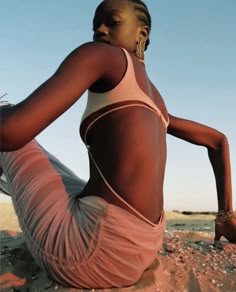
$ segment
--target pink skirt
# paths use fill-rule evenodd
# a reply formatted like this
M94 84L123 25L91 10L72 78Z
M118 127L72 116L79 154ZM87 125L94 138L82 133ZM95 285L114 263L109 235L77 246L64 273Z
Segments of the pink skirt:
M164 213L158 225L151 225L128 212L103 200L96 193L81 199L80 194L86 183L79 178L57 159L38 145L36 141L32 141L18 151L0 153L0 164L4 174L0 181L0 188L11 195L21 228L24 234L26 243L37 263L56 281L62 285L80 288L101 288L122 287L132 285L138 281L143 273L152 263L162 245L163 234L165 230L165 222Z

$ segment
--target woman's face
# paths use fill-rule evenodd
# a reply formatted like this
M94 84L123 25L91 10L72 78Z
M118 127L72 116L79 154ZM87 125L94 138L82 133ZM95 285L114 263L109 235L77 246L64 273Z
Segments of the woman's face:
M136 48L136 42L139 40L140 36L141 25L138 22L132 3L130 3L126 0L106 0L101 3L96 11L93 21L93 28L94 32L93 39L96 42L105 42L115 46L122 47L133 53Z

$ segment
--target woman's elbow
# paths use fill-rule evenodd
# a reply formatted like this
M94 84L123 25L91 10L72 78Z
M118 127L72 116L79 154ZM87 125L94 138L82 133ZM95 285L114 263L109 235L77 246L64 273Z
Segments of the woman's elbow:
M15 151L21 148L22 146L18 144L12 143L12 141L8 142L10 141L5 141L1 140L0 147L0 152L6 152Z
M215 138L213 143L207 147L209 151L218 151L229 147L229 145L227 137L224 133L218 132L216 137Z
M17 150L23 147L26 143L20 139L19 135L16 134L18 133L6 133L2 127L1 126L0 139L0 152L8 152Z

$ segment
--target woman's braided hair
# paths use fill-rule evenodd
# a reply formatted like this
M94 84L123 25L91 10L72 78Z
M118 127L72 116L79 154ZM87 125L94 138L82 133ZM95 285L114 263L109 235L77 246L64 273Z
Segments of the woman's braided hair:
M148 26L149 28L149 34L151 30L151 25L152 23L150 14L146 5L143 1L139 0L128 0L128 2L130 2L134 4L134 8L138 13L137 17L139 21L143 23L143 24ZM150 43L150 41L149 36L148 38L145 45L145 51Z
M134 4L134 10L139 13L138 14L137 17L139 21L143 23L143 24L148 26L149 30L149 34L151 30L151 25L152 23L150 14L146 5L143 1L139 0L128 0L126 1L130 2ZM150 43L150 41L149 36L148 38L145 45L145 51ZM96 10L96 11L102 6L103 2L101 2L98 6Z

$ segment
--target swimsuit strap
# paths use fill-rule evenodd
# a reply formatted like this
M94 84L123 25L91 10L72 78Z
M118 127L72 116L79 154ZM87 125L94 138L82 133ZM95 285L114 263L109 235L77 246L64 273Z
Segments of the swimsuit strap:
M102 172L98 166L90 150L90 148L88 144L87 146L88 152L96 168L104 182L110 191L121 201L130 209L134 212L137 216L138 217L150 225L154 227L158 226L149 220L139 212L127 202L116 192L115 191L111 186L104 176Z
M87 135L90 129L98 120L107 115L111 113L120 109L137 106L139 107L143 107L151 111L161 119L166 126L167 128L166 122L164 117L161 113L156 111L152 108L150 106L144 105L146 104L135 102L137 103L128 104L119 106L115 108L109 110L101 114L97 117L92 120L88 125L85 132L84 137L84 139L86 147L88 146L87 139Z

